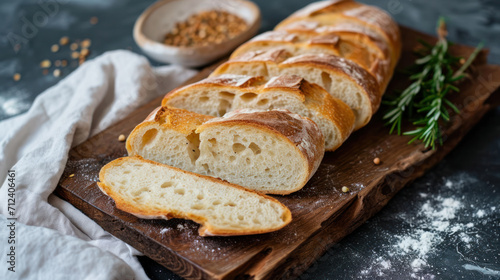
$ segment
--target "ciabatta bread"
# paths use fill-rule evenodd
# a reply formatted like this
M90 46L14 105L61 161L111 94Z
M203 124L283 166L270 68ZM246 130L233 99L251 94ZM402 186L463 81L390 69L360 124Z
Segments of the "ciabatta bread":
M289 209L275 199L221 180L184 171L176 168L135 157L126 157L114 160L103 167L100 172L98 185L103 192L114 200L117 208L141 218L148 219L163 219L178 218L189 219L202 225L199 230L200 236L221 235L240 235L259 234L279 230L289 223L292 219Z
M162 106L174 107L184 109L204 115L221 116L228 112L245 108L266 110L278 108L285 109L311 119L319 126L325 138L325 149L332 152L343 143L353 130L355 118L351 109L339 99L333 97L318 85L312 84L297 76L278 76L267 80L262 77L226 74L219 76L208 78L193 84L174 90L166 95L162 102Z
M349 106L353 111L356 117L355 126L356 130L367 124L380 105L382 90L374 77L363 68L348 60L337 56L329 55L303 55L292 57L289 52L281 49L267 51L259 52L251 52L236 58L225 63L218 67L210 76L213 77L224 74L234 74L241 75L262 76L270 78L281 75L296 75L301 77L311 83L316 83L328 91L332 96L341 100Z
M220 118L213 118L179 109L159 107L146 120L135 128L127 139L127 150L130 156L138 155L144 158L201 174L221 178L228 181L263 193L278 194L287 194L300 190L317 170L324 154L324 138L318 126L311 120L285 110L273 110L269 111L244 109L231 112Z

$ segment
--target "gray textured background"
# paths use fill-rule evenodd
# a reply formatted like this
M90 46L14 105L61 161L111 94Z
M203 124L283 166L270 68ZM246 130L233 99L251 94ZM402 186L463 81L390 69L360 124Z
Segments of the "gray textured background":
M499 213L500 195L499 189L500 179L500 109L489 112L482 121L445 160L420 179L403 189L379 214L331 249L303 275L302 279L350 279L354 278L427 279L500 279L500 217ZM69 58L70 53L67 49L54 54L50 52L50 46L64 36L81 39L88 38L92 39L91 58L109 50L126 49L141 53L132 38L132 28L137 16L154 1L104 0L59 1L57 12L47 15L42 5L52 1L38 0L11 1L1 0L0 5L0 120L14 116L27 110L37 95L64 77L55 78L51 74L44 76L39 66L40 60ZM449 39L464 44L474 45L483 40L491 51L489 62L500 64L500 1L494 0L431 0L386 0L368 1L364 3L376 5L388 11L401 24L433 34L437 18L441 15L448 19ZM433 243L432 250L426 254L424 264L416 271L411 265L412 260L420 257L413 251L403 254L395 252L399 238L423 230L435 232L433 228L425 228L428 217L423 217L420 209L430 202L438 211L442 198L453 198L460 201L462 205L450 223L474 224L464 232L473 239L466 245L457 233L439 233L439 242ZM289 0L257 1L263 15L261 31L268 30L292 12L304 6L310 1ZM141 261L151 279L179 279L176 275L146 257L140 257ZM24 35L26 39L17 53L9 39L13 34ZM26 21L37 23L35 32L22 33ZM22 74L21 82L13 82L12 75L18 72ZM97 16L100 22L94 26L89 23L89 18ZM63 77L76 68L69 66L63 70ZM485 216L480 218L476 214L478 210L486 209Z

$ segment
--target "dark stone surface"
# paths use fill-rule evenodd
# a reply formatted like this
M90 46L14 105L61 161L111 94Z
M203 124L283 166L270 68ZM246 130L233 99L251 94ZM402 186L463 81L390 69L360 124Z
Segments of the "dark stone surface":
M500 189L500 109L488 113L483 119L445 160L421 178L403 189L380 213L332 248L300 278L308 279L390 278L395 279L419 278L424 279L500 279ZM97 0L59 1L57 5L43 5L54 1L0 1L0 120L14 116L27 110L36 96L57 82L77 67L71 65L63 69L63 75L57 79L51 75L53 67L48 75L43 75L39 65L42 60L70 59L70 51L67 46L55 54L49 50L63 36L81 40L89 37L92 41L90 58L115 49L128 49L141 54L132 37L132 27L139 14L154 1L113 0L105 1ZM492 0L471 1L467 0L446 1L385 0L369 1L365 3L376 5L388 11L399 23L429 33L433 33L438 16L444 16L448 19L449 35L450 40L471 45L484 41L491 51L489 62L500 64L500 1ZM289 0L270 1L256 0L263 14L261 31L268 30L292 12L304 6L309 1ZM146 257L140 257L141 262L152 279L180 279L176 275ZM15 51L12 33L22 37L19 51ZM18 83L12 80L13 73L19 73L23 76ZM99 20L98 25L91 25L89 21L95 15ZM36 27L26 31L26 21Z

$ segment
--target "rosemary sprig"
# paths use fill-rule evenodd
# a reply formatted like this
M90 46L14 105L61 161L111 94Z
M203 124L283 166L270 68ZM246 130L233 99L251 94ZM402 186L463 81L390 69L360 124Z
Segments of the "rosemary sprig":
M391 135L396 129L398 134L401 134L401 129L403 118L406 114L415 118L412 124L417 127L413 130L402 133L405 135L413 136L409 143L419 140L423 141L425 147L436 148L436 142L442 143L442 134L439 124L439 120L449 121L450 117L447 109L449 108L459 114L459 109L447 99L446 95L453 91L457 92L460 90L453 84L465 77L464 72L470 65L478 54L482 47L480 43L464 64L457 70L461 58L453 56L447 51L450 44L446 39L446 28L444 20L441 18L438 23L438 27L437 32L439 36L438 42L433 46L421 40L422 49L416 53L418 57L413 65L408 69L409 79L413 82L395 98L391 100L384 101L385 104L391 107L383 117L391 127L390 131Z

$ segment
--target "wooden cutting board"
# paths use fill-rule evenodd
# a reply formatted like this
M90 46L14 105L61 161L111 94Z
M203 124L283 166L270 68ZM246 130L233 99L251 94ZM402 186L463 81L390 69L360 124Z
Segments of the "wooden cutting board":
M382 112L378 113L368 126L354 133L340 149L326 154L316 174L302 190L289 196L275 196L292 210L293 222L278 232L253 236L229 237L199 237L197 233L198 224L183 220L143 220L116 209L113 201L102 193L96 185L100 168L113 159L126 155L125 144L116 140L121 133L126 135L156 107L160 104L160 98L142 107L120 122L71 150L65 171L56 190L57 194L74 205L108 231L174 272L188 279L272 279L297 277L331 246L347 235L380 210L404 185L420 176L449 153L486 112L498 104L499 94L492 95L500 84L500 67L486 64L486 52L482 52L474 65L472 78L459 85L461 92L450 97L461 111L461 115L452 115L451 121L445 128L445 144L436 150L427 149L421 144L408 145L408 137L387 134L389 129L381 121ZM417 38L435 42L433 38L402 26L403 47L399 69L413 63L412 51L417 45ZM408 78L396 73L387 92L404 88ZM467 57L472 52L472 48L454 45L451 52ZM207 76L214 67L208 67L189 82L194 82ZM342 186L348 186L351 190L348 194L341 191ZM381 165L372 164L375 157L381 158Z

